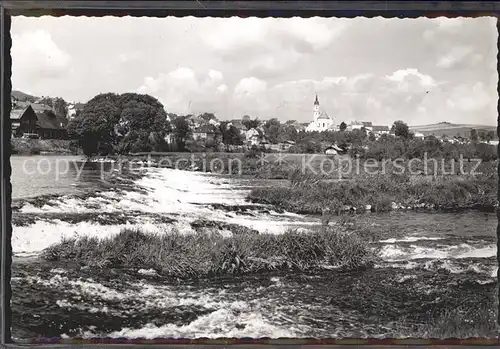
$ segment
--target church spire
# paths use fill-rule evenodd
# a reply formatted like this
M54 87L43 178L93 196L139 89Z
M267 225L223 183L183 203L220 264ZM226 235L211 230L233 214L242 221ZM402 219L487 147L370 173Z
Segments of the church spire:
M319 105L318 97L316 93L316 98L314 104L315 105Z

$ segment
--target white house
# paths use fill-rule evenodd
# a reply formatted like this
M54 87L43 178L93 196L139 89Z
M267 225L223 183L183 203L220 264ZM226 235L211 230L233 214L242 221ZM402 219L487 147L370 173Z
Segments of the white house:
M306 128L306 132L323 132L329 130L335 130L334 120L324 111L320 111L320 107L317 94L316 97L313 108L313 121Z
M357 129L360 130L363 128L365 128L367 132L371 132L373 131L373 127L372 122L366 122L354 121L350 123L347 128L348 131L352 131Z

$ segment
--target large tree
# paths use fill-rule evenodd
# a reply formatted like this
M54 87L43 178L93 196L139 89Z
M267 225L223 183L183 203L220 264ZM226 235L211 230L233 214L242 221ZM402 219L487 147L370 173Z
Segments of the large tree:
M251 120L249 116L247 119L247 115L245 115L242 120L242 124L249 130L249 129L256 128L260 125L260 121L256 118Z
M53 99L52 103L52 107L55 114L59 117L67 118L68 114L68 107L66 102L63 98L57 97Z
M227 146L230 145L242 145L243 143L242 137L238 129L227 121L222 121L219 126L219 131L221 132L222 138L222 143Z
M181 151L184 151L186 146L186 142L190 134L191 130L189 126L189 124L185 117L181 116L178 116L172 120L173 130L174 135L176 141L177 149Z
M347 128L347 124L345 122L341 122L339 126L339 130L341 131L345 131Z
M86 156L98 155L104 155L112 153L127 153L131 152L160 150L164 149L166 134L169 130L169 125L163 105L158 100L151 96L132 93L127 93L120 95L112 93L98 95L89 101L82 110L68 125L68 131L70 136L78 140Z
M273 118L269 120L264 124L264 133L266 137L270 142L274 144L278 143L280 134L282 130L281 124L278 119L274 118Z
M394 135L400 137L404 139L410 139L411 137L411 133L410 133L408 125L404 122L400 120L397 121L396 120L392 126L391 131L394 132Z

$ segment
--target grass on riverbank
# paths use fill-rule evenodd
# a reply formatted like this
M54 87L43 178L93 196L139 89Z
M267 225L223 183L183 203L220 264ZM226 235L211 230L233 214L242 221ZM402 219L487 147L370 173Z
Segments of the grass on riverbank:
M370 249L366 240L355 232L340 225L308 233L291 230L281 235L263 234L259 235L245 234L224 237L218 232L190 234L170 233L158 235L145 233L138 230L125 229L116 236L102 240L94 237L87 237L65 240L46 249L42 255L46 260L72 261L91 266L137 268L152 268L162 275L180 278L200 278L215 275L256 273L267 271L295 270L304 271L319 268L324 265L336 266L342 269L351 270L370 266L375 258L374 252Z
M359 175L355 179L338 182L327 181L324 177L297 172L290 177L290 185L286 187L266 187L253 189L248 198L251 202L271 204L291 212L313 214L321 214L325 208L329 208L331 212L339 213L347 207L353 207L360 211L364 211L369 207L372 211L379 212L390 211L396 207L415 208L424 206L445 209L484 208L492 209L497 204L497 176L492 174L473 176L449 176L426 178L428 177L412 177L405 175L389 174Z
M71 141L67 140L45 139L33 139L15 138L11 138L11 150L12 154L21 155L36 155L40 154L44 152L52 154L68 155L73 154L78 154L79 152L77 148L73 145Z

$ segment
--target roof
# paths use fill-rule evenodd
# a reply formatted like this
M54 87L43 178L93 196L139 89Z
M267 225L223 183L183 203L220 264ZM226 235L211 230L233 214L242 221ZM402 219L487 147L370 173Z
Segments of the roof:
M67 125L68 121L66 118L58 117L53 113L43 112L36 112L37 118L38 118L37 123L37 125L41 128L48 129L52 129L65 130Z
M389 131L389 127L387 126L373 126L373 131Z
M10 119L13 120L19 120L22 116L26 110L27 108L28 107L21 109L15 109L11 110Z
M372 125L373 127L372 122L362 122L362 125L366 127L372 127Z
M34 103L32 103L30 104L34 111L36 112L51 111L52 109L52 108L46 105L42 104Z
M327 113L323 111L318 118L318 120L320 119L324 119L331 120L331 119Z

